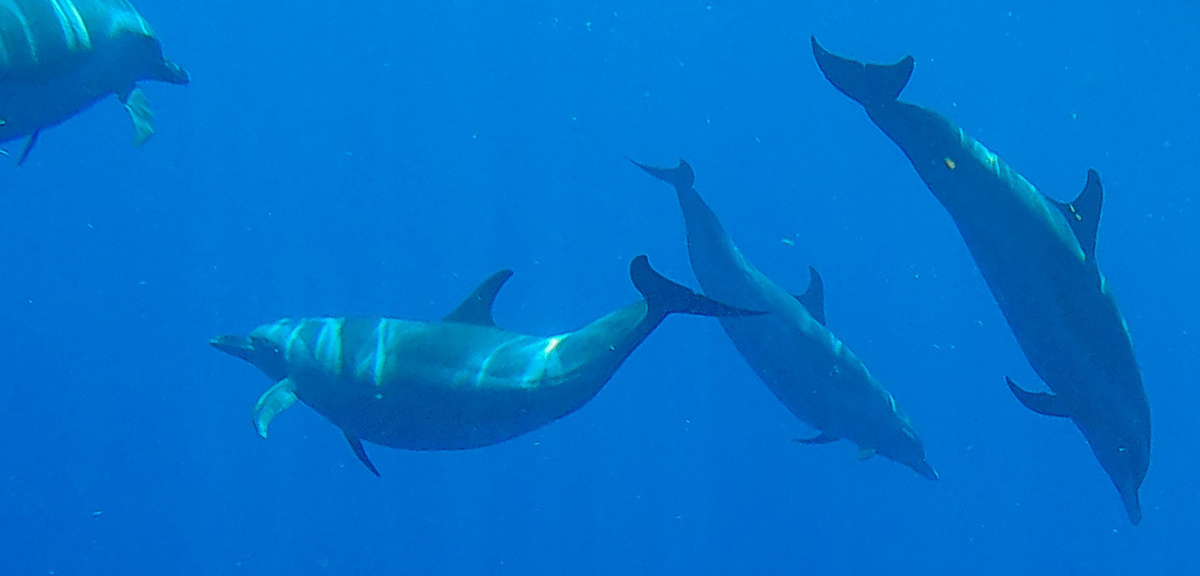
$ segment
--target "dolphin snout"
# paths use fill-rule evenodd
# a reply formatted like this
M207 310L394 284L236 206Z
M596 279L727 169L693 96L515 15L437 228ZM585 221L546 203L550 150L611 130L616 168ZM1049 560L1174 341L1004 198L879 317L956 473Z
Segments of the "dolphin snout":
M1139 524L1142 518L1142 514L1138 492L1136 488L1130 489L1118 487L1118 489L1130 521L1134 525Z
M190 83L190 74L183 68L174 62L169 60L164 59L162 63L163 69L158 80L169 83L179 85L186 85Z
M247 338L233 335L221 335L210 339L209 343L213 348L231 355L248 361L250 354L254 352L255 348Z
M922 461L912 467L917 473L923 477L936 482L940 476L936 469L924 461Z

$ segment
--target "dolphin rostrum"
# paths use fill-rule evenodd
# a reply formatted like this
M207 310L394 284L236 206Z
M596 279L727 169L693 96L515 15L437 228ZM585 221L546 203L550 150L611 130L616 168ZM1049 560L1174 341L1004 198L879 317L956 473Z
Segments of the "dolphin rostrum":
M912 469L928 479L937 480L938 472L926 462L924 447L913 426L890 393L871 375L862 361L825 326L823 282L815 269L810 268L810 285L803 295L793 296L772 282L744 257L713 212L694 189L694 172L682 159L676 168L658 168L633 162L652 175L674 186L683 213L692 270L706 294L732 305L770 312L763 316L718 319L734 345L776 397L799 419L820 432L816 437L797 441L806 444L823 444L845 439L856 444L863 460L877 452Z
M41 131L64 122L111 94L117 95L129 114L135 129L135 143L141 145L154 132L154 115L137 83L150 80L185 85L191 79L184 69L163 57L161 45L149 24L127 0L6 0L0 3L0 142L27 137L17 164L24 162L36 143Z
M911 55L892 65L867 64L837 56L823 49L813 37L812 48L819 68L834 87L863 106L874 123L901 148L930 190L951 215L1029 363L1053 393L1029 392L1008 378L1008 386L1023 405L1040 414L1073 420L1120 493L1130 521L1136 525L1142 516L1137 493L1149 466L1150 438L1150 412L1129 332L1110 288L1096 263L1095 248L1103 191L1097 171L1089 170L1084 190L1072 202L1060 202L1046 196L1002 160L945 117L926 108L896 100L911 76L915 63Z
M493 445L530 432L576 411L594 397L641 342L672 312L718 317L759 314L723 305L664 278L652 269L644 255L631 261L630 277L644 299L598 319L576 331L543 338L497 328L492 315L492 301L513 272L503 269L483 281L457 308L438 323L384 318L320 318L284 319L257 327L248 336L222 335L209 342L215 348L253 364L276 383L260 397L253 411L254 426L264 439L273 418L300 399L342 430L358 459L378 476L363 447L362 441L408 450L458 450Z

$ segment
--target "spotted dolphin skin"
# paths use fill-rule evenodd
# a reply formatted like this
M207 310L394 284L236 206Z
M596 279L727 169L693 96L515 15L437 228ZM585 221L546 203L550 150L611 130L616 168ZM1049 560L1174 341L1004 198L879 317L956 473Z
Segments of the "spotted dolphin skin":
M1150 411L1127 327L1111 291L1095 260L1095 245L1103 194L1098 174L1090 170L1082 194L1067 204L1048 198L989 150L939 113L896 100L910 78L915 63L910 56L893 65L864 64L829 53L812 38L812 47L818 66L834 87L863 106L874 123L902 149L924 182L951 215L1028 361L1053 393L1028 392L1008 378L1008 386L1023 405L1040 414L1071 419L1077 425L1120 494L1131 523L1137 524L1142 516L1137 492L1148 469L1150 445Z
M810 284L804 295L792 296L766 277L742 255L714 213L693 188L694 172L682 159L677 168L664 169L636 163L642 169L674 186L684 217L689 254L693 271L705 293L731 305L770 312L758 317L720 318L720 323L737 349L780 401L798 418L821 433L800 443L822 444L844 439L856 444L863 459L877 452L911 468L924 477L935 481L939 474L926 461L924 446L913 426L894 399L869 372L863 362L825 326L823 282L815 269L810 269Z
M126 108L134 124L136 145L142 143L154 132L154 116L137 83L153 80L186 86L191 79L184 69L163 57L161 45L148 23L126 0L0 0L0 142L27 137L18 165L27 158L41 131L64 122L111 94L115 94Z
M755 313L722 305L660 276L642 255L631 261L630 277L645 299L596 320L576 331L545 338L508 331L495 326L491 312L494 297L513 272L503 269L485 280L458 308L438 323L381 318L331 318L285 319L256 328L249 336L220 335L209 342L217 349L252 363L276 383L256 402L253 424L265 439L271 419L300 399L342 430L356 455L376 476L378 471L368 458L361 441L408 450L460 450L496 444L532 431L574 412L594 397L633 351L671 313L724 317Z

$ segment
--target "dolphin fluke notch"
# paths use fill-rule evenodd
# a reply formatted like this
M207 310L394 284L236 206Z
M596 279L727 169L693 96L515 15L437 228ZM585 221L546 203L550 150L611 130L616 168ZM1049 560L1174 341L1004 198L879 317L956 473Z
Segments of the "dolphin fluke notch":
M443 318L443 322L475 325L489 327L495 327L492 309L496 296L505 283L513 276L513 272L507 269L503 269L496 272L483 281L455 310Z
M695 177L693 169L685 160L681 159L676 167L672 168L655 167L640 163L632 159L627 157L628 160L651 175L670 184L678 189L689 189L694 185Z
M650 309L664 314L681 313L704 316L721 317L732 317L760 315L765 312L744 310L720 303L680 285L661 275L650 266L647 256L639 255L632 260L630 267L630 276L633 283L646 300Z
M865 63L836 55L824 49L812 35L811 40L812 49L818 66L828 81L838 90L850 98L867 107L884 104L895 101L908 82L913 72L915 63L912 56L906 56L897 63L886 65Z

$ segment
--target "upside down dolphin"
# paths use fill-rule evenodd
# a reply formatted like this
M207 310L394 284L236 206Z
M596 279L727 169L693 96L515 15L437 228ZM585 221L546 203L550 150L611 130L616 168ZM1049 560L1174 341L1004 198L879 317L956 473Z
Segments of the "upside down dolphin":
M1098 174L1090 169L1085 187L1075 200L1064 204L1046 196L994 154L946 118L931 110L897 100L915 68L911 55L892 65L865 64L829 53L812 38L812 46L818 66L837 90L864 106L871 120L902 149L924 182L951 215L1029 363L1053 393L1028 392L1008 378L1007 385L1023 405L1039 414L1072 419L1120 493L1130 521L1136 525L1142 516L1137 493L1149 466L1150 412L1129 332L1115 299L1095 260L1095 247L1102 202L1102 190Z
M720 304L660 276L642 255L632 260L629 275L644 299L597 319L581 329L547 338L507 331L496 326L492 314L492 301L513 272L504 269L487 278L451 313L438 323L384 318L328 318L284 319L257 327L249 336L223 335L210 340L213 347L251 363L276 382L256 403L253 416L256 429L265 439L271 419L300 399L342 430L358 459L376 475L380 474L367 455L361 441L408 450L460 450L496 444L532 431L574 412L594 397L641 342L672 312L713 317L756 314Z
M110 94L116 94L129 113L135 127L135 144L142 144L154 132L154 116L137 83L152 80L182 85L190 82L189 74L181 67L163 57L161 44L147 22L127 0L0 0L0 142L28 137L17 164L27 159L41 131L71 118Z
M863 362L825 326L823 281L815 269L810 268L810 285L802 296L793 296L772 282L744 257L713 212L694 189L694 172L682 159L676 168L664 169L633 162L647 172L675 186L685 223L688 249L693 272L706 294L733 305L769 312L763 316L737 318L727 317L718 319L733 344L777 398L798 418L821 433L816 437L797 441L808 444L823 444L845 439L856 444L863 459L877 452L912 469L925 478L936 480L939 473L926 462L924 447L911 422L888 391L870 374Z

